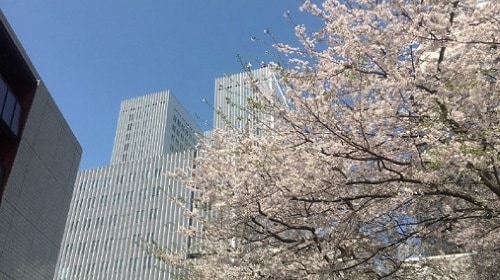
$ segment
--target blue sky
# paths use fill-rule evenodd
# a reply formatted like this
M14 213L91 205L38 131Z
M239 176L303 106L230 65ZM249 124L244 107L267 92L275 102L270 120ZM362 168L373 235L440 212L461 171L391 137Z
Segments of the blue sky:
M169 88L191 114L199 116L200 127L206 130L209 126L201 124L205 119L212 124L212 112L202 99L213 102L214 78L227 74L242 72L235 54L240 54L246 62L258 65L258 61L271 61L276 59L266 51L272 51L272 46L261 42L252 42L253 35L270 42L263 29L269 28L278 41L296 43L293 26L283 15L288 10L297 22L303 23L308 17L299 11L300 0L153 0L147 1L115 0L0 0L0 6L8 20L81 144L84 151L80 168L84 169L109 164L119 107L121 100Z

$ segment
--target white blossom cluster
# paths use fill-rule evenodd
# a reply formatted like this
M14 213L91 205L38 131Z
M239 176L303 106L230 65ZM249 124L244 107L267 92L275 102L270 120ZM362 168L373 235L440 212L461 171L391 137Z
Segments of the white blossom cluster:
M185 180L198 194L197 212L193 213L204 230L187 229L185 233L197 238L187 255L196 257L176 261L189 279L374 279L396 277L395 273L408 257L455 251L473 252L499 249L500 211L500 95L499 86L500 56L500 1L491 1L478 6L471 0L368 0L318 1L304 0L300 9L323 21L320 30L309 31L302 25L295 26L299 45L275 44L277 50L288 55L289 61L271 66L278 75L286 93L287 103L273 103L273 93L257 89L252 105L259 109L259 115L272 116L273 126L262 126L259 135L239 130L214 131L214 136L202 143L193 175Z

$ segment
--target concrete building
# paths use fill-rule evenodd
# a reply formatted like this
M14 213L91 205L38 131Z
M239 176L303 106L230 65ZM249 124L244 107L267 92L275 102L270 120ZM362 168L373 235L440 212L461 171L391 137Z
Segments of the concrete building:
M286 100L283 92L279 85L276 75L268 66L254 70L225 76L215 79L214 100L214 106L215 110L214 117L214 128L219 129L224 129L233 128L239 130L245 129L253 132L259 134L258 122L272 122L269 117L259 113L257 109L253 107L250 101L256 96L265 92L273 92L276 101L283 102Z
M0 279L11 280L53 279L60 244L73 191L74 182L81 156L81 148L79 144L37 72L29 60L2 13L0 11Z
M193 194L179 183L165 175L179 168L192 167L193 148L199 130L194 122L172 94L167 91L122 101L111 161L112 165L80 171L75 184L75 190L71 204L58 262L56 279L171 279L176 273L148 254L143 248L144 242L154 241L165 246L169 252L187 248L190 241L176 232L180 226L188 227L191 221L182 215L182 208L172 200L179 198L189 208Z

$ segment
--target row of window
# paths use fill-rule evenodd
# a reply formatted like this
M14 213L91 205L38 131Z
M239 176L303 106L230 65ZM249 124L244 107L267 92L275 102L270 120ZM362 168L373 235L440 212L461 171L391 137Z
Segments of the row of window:
M90 263L85 266L83 265L79 265L75 266L72 273L73 277L89 276L94 274L119 273L125 271L134 272L139 269L139 257L133 257L128 260L128 267L124 267L127 265L127 260L121 259L114 261L106 261L99 263ZM153 256L144 256L142 262L142 270L153 268Z
M102 227L104 224L105 217L98 217L93 221L89 218L81 221L81 224L79 220L71 222L70 231L75 231L79 229L84 230L88 230L92 228L96 229ZM116 226L118 223L118 216L117 214L113 214L109 216L108 222L108 226Z
M195 143L194 132L191 131L189 134L188 131L184 129L184 126L181 127L183 128L180 128L174 124L172 124L172 130L177 137L177 138L181 140L181 142L188 143L191 145L194 145Z
M187 131L184 130L184 134L180 129L177 128L175 124L172 124L172 131L175 133L172 133L171 137L170 148L169 146L170 152L176 152L184 150L189 146L193 146L195 145L194 136L191 134L187 134ZM184 126L182 126L182 129L184 129Z
M86 199L80 199L75 202L74 207L75 210L79 209L83 209L85 201L87 201L85 209L92 209L96 207L106 207L110 205L118 205L122 202L130 202L147 199L149 197L153 198L159 196L163 188L159 187L152 187L149 191L146 187L138 190L137 195L134 195L135 191L133 190L125 191L123 197L121 193L116 193L113 195L102 195L99 200L98 197L90 197Z
M122 112L126 112L130 111L131 112L129 115L129 120L131 117L133 120L133 112L137 110L137 114L135 114L139 117L143 116L147 116L148 111L150 106L155 106L159 104L163 104L166 102L164 101L159 101L161 102L156 102L150 105L141 106L128 109L126 109ZM144 111L143 109L144 107ZM131 116L132 114L132 117Z
M184 142L184 136L185 134L186 140L190 141L191 144L195 144L196 141L195 136L195 132L193 129L182 117L177 117L174 113L173 120L173 131L176 132L180 133L182 135L182 139ZM177 124L178 130L174 125ZM182 122L181 119L181 118L182 118Z
M157 178L161 177L162 173L161 168L156 168L139 173L130 173L128 176L124 175L119 175L115 176L114 180L115 184L122 184L126 182L133 182L137 180L143 181L149 179L153 176ZM97 189L101 187L106 187L110 186L113 182L113 177L107 177L103 179L94 179L90 181L84 180L86 181L81 182L79 187L81 191L89 188Z
M83 241L78 243L67 244L65 248L65 254L64 252L65 257L66 257L71 254L75 253L76 254L82 254L86 253L86 251L88 248L88 252L97 252L99 248L100 249L104 251L110 251L113 247L113 243L114 239L112 238L108 238L104 240L102 241L104 241L102 245L104 246L100 247L101 240L94 240L90 242L89 243ZM87 248L87 244L90 246Z
M89 218L82 221L81 223L77 220L72 222L70 227L70 231L83 230L89 230L92 228L96 229L104 226L105 222L105 217L98 217L93 220ZM143 210L136 211L134 219L135 223L140 223L145 221L145 219L156 220L158 216L158 208L149 209L149 215L147 211ZM113 214L108 217L107 226L116 226L119 222L119 218L117 214Z
M114 243L114 238L113 237L102 240L93 240L88 242L82 241L77 243L67 244L65 247L64 256L66 257L73 254L81 254L97 252L100 249L105 252L107 251L111 251L113 247ZM143 238L139 232L139 234L135 234L130 237L130 241L134 244L139 244L142 242L149 242L154 241L154 236L153 232L148 232Z

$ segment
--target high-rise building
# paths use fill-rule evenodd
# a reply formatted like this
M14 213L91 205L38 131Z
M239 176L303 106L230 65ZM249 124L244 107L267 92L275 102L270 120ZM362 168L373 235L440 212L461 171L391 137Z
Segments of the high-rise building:
M241 73L223 76L215 80L214 101L215 112L214 115L214 128L221 129L233 128L239 130L248 130L258 134L259 127L258 122L270 122L269 118L260 113L258 108L251 104L253 98L260 94L272 92L276 101L281 102L285 102L285 97L281 88L280 88L276 74L268 67L263 67L258 69L246 71Z
M147 253L142 245L146 242L154 241L163 245L170 252L186 248L190 241L177 232L180 227L189 227L192 221L184 217L182 208L177 203L184 200L186 208L192 200L192 193L179 182L166 175L178 168L191 167L194 153L192 149L199 131L195 123L184 109L170 92L166 91L123 101L120 111L111 161L112 165L80 171L77 178L57 266L55 279L170 279L176 273Z
M54 273L61 240L74 186L74 182L81 156L81 148L50 94L19 43L0 10L0 279L11 280L52 279Z
M196 143L196 135L199 131L196 124L172 94L167 91L148 95L123 101L121 105L112 154L111 164L115 164L175 152L182 151L193 147Z

